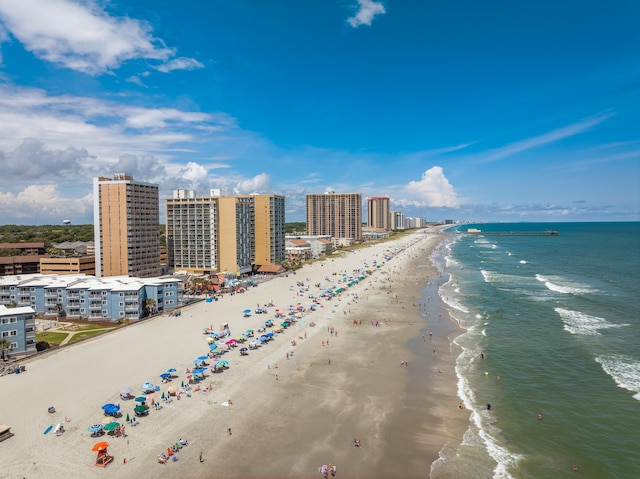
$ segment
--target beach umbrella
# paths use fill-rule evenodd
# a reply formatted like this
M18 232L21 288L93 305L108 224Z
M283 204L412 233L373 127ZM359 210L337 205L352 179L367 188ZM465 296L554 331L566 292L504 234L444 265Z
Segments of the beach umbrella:
M214 350L218 348L218 344L217 346L214 342L213 344L209 344L211 345L209 346L210 350Z
M177 371L175 368L168 368L166 371L166 373L173 373Z
M130 421L130 417L128 413L126 416L126 422L129 422Z
M147 401L147 398L143 396L139 396L134 399L136 401L134 402L143 403Z
M108 404L104 404L102 407L103 410L106 411L113 408L118 407L118 406L112 403L106 403Z
M162 379L168 379L172 376L171 375L170 373L164 373L160 374L160 376Z
M248 348L244 347L239 349L241 350L240 351L241 353L244 352L248 351Z
M121 394L126 395L130 394L132 393L132 389L130 388L126 388L121 391Z
M208 356L204 355L203 356L199 356L197 359L200 361L206 361L208 358Z
M95 424L88 427L88 432L89 430L92 434L98 432L103 429L104 426L101 424Z
M254 330L252 329L247 329L246 332L248 334L253 334L254 332Z
M234 339L232 339L227 341L226 340L225 344L230 345L235 344L237 341Z
M121 425L119 424L121 423L114 421L109 423L104 426L104 430L110 431L114 430Z
M134 412L137 414L140 414L145 412L149 409L148 406L143 405L139 405L134 408ZM106 426L105 427L106 429Z
M245 309L244 311L243 309L243 314L247 315L251 313L251 310L249 309Z
M184 387L184 381L181 382L181 387Z
M165 394L163 391L161 397L163 399L165 399Z
M173 394L177 393L179 389L178 386L172 386L168 388L168 393Z
M108 442L101 442L94 444L94 446L92 447L92 451L97 452L102 450L106 450L108 447Z
M270 338L274 337L274 333L272 332L268 332L270 333L266 333L264 336L268 337L266 338Z
M153 384L149 382L146 382L142 384L141 387L143 390L152 390L155 388Z
M111 422L112 422L113 418L111 417L106 417L101 421L102 425L105 425Z
M201 374L205 372L206 370L206 368L197 368L192 371L192 373L197 374Z

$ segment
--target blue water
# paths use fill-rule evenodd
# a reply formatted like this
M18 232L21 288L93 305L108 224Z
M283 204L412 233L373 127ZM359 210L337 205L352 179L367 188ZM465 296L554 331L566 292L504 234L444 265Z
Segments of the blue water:
M640 223L585 223L529 224L463 225L448 231L465 231L470 227L488 231L559 231L559 236L480 236L452 234L443 246L444 260L440 267L448 273L448 281L439 290L452 318L466 330L453 340L463 350L457 360L458 392L471 417L461 445L443 452L443 457L432 465L432 479L459 478L640 478ZM571 470L576 464L579 476Z

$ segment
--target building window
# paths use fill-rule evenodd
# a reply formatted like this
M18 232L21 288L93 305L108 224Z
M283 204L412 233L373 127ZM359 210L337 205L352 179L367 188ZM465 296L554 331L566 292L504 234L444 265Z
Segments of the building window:
M125 303L123 302L119 302L119 306L122 307L124 307Z
M18 343L16 342L11 342L9 348L10 350L17 349L18 347Z
M11 330L9 331L4 331L2 332L2 336L3 338L17 336L17 330Z

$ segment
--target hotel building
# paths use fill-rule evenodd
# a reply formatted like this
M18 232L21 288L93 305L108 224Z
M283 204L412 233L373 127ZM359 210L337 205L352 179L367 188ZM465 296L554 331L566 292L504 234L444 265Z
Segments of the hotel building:
M362 239L362 196L358 193L339 194L332 192L326 192L322 194L306 194L306 213L307 235L328 235L337 240L347 240L359 243Z
M390 230L390 198L387 196L381 196L377 197L372 197L367 199L367 227L372 228Z
M94 179L94 236L97 277L109 276L154 277L160 275L159 214L159 199L158 186L153 184L134 182L132 177L123 173L117 173L113 179L101 177Z
M220 191L213 189L208 196L198 198L193 190L174 190L173 198L166 200L166 216L169 269L185 271L190 274L211 274L221 272L240 274L252 272L256 266L281 264L285 259L285 230L284 197L276 195L253 195L221 196Z

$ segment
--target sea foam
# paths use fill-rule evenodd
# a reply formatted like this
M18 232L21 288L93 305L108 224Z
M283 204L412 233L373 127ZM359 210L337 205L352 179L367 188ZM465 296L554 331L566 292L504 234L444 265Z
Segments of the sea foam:
M604 371L614 379L618 387L629 390L634 393L633 398L640 401L640 360L621 355L608 355L610 356L597 357L596 361L601 364Z
M547 277L536 273L536 279L544 284L549 290L565 294L572 294L577 295L593 293L598 291L588 286L575 282L571 282L558 276L551 276Z
M628 324L614 324L607 321L606 319L586 314L579 311L573 311L557 307L555 310L559 315L564 323L564 329L572 334L585 335L597 335L601 334L598 330L602 329L615 328L626 326Z

